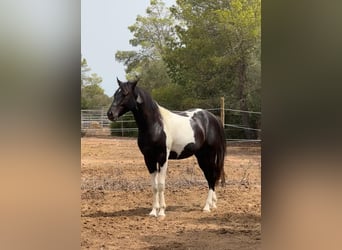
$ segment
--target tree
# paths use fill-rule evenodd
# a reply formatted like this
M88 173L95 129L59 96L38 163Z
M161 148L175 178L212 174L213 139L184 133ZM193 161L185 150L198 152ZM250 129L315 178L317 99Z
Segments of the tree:
M254 97L260 93L260 0L232 0L228 1L210 0L177 0L177 5L170 10L176 19L181 20L176 28L178 40L169 47L165 57L171 78L187 88L189 93L197 99L205 99L222 95L226 97L227 103L231 107L243 110L250 110L252 103L254 108L260 110L260 99ZM240 122L243 126L251 127L251 120L248 113L242 113ZM254 135L246 129L245 136L250 138Z
M261 39L260 35L261 23L261 15L260 10L261 4L260 0L230 0L230 7L226 10L218 10L217 13L221 29L225 31L230 35L225 39L227 46L227 50L232 58L234 58L231 65L235 73L235 77L237 81L237 96L239 99L239 108L243 110L248 110L250 105L248 95L249 97L251 91L256 90L252 83L259 86L255 88L260 88L260 43ZM245 126L250 126L248 113L242 113L242 124ZM252 138L252 133L248 130L245 131L247 138ZM254 79L250 78L253 66L256 74Z
M102 83L102 78L95 73L89 74L91 70L91 68L89 67L85 58L81 59L81 109L92 109L107 106L110 104L110 99L105 93L104 95L104 91L100 86L101 81Z
M150 5L146 10L147 17L145 17L138 15L134 24L128 27L133 34L134 38L129 41L132 46L141 46L140 54L145 56L151 59L161 59L163 52L164 48L175 39L175 33L173 28L174 24L174 21L171 16L169 10L165 7L165 3L160 0L151 0Z
M164 49L174 38L173 21L170 17L170 13L161 0L151 0L150 5L146 10L146 16L137 16L136 21L133 25L129 26L129 30L133 33L133 38L129 41L132 46L141 48L137 51L117 51L115 55L116 60L123 63L126 67L127 79L133 79L139 77L139 85L143 87L150 92L154 89L169 85L171 82L167 72L167 68L162 58Z
M152 0L151 5L147 8L145 17L138 16L135 23L129 27L134 37L129 42L140 50L136 51L118 51L115 56L118 61L124 63L128 79L139 77L141 86L151 92L155 99L168 107L179 109L194 107L211 108L218 107L220 97L224 95L227 106L234 109L249 110L260 110L260 47L260 0L177 0L176 4L167 10L162 0ZM243 112L239 117L233 116L229 122L249 127L256 127L256 124L260 124L260 118ZM247 130L243 135L247 138L251 138L256 135Z
M83 87L88 80L88 75L87 75L90 70L91 70L87 63L87 60L84 58L82 58L81 61L81 88Z

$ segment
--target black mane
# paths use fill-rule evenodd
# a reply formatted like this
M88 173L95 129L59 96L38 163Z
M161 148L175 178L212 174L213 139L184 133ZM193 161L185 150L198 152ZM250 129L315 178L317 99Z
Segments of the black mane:
M142 105L143 104L144 104L146 108L151 109L149 110L156 112L156 110L159 114L159 111L158 104L154 101L149 93L148 93L143 89L137 86L135 88L135 97L140 96L140 97L143 101Z
M142 101L142 103L137 103L137 110L132 111L136 119L137 124L143 126L143 124L141 123L148 122L158 122L158 124L162 125L161 116L159 108L157 102L153 100L150 94L148 93L143 89L137 86L136 85L134 92L136 98L140 98ZM141 111L142 110L144 112L142 113L144 117L141 117L139 110Z

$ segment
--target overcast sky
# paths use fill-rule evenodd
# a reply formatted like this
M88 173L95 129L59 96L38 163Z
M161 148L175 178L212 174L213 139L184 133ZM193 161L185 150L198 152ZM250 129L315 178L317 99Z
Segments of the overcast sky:
M92 69L91 73L96 73L104 79L101 85L107 95L111 97L117 87L116 82L116 76L121 80L125 80L125 73L123 65L115 61L115 53L119 50L130 50L137 49L129 45L129 40L133 37L127 27L135 23L136 15L145 15L145 11L151 0L124 0L120 1L116 0L81 0L81 52L83 57L87 59L88 65ZM175 3L175 0L163 0L168 7Z

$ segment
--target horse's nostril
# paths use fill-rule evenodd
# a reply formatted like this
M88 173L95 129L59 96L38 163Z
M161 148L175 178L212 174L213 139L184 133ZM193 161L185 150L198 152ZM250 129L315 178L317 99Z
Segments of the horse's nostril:
M113 118L113 114L110 110L108 113L107 111L107 116L111 121Z

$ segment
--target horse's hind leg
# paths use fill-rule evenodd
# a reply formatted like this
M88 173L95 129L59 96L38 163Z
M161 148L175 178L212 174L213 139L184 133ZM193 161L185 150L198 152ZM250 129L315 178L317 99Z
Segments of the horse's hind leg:
M216 179L214 171L215 157L216 156L213 157L208 151L202 150L203 151L197 154L196 155L199 165L203 172L208 183L209 189L208 195L203 210L204 211L209 213L211 208L216 208L216 204L217 198L215 192L215 187Z

